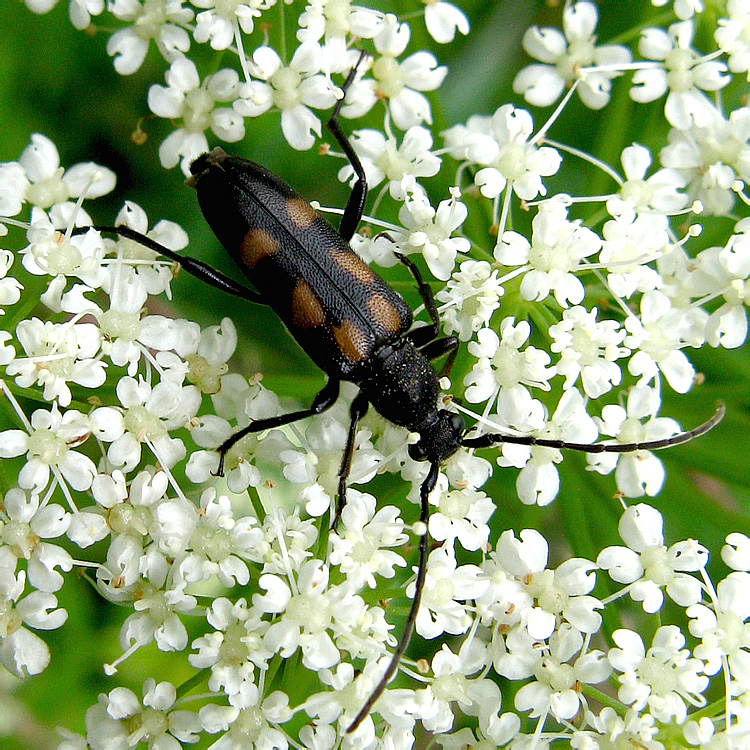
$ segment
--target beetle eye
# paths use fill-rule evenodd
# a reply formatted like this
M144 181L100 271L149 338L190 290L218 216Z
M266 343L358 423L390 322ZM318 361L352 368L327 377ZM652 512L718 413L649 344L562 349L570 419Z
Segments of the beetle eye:
M452 414L450 418L450 425L453 432L458 435L462 434L465 428L465 424L462 417L458 414Z
M426 458L426 450L422 440L418 442L413 444L408 445L408 453L411 459L417 461L424 461Z

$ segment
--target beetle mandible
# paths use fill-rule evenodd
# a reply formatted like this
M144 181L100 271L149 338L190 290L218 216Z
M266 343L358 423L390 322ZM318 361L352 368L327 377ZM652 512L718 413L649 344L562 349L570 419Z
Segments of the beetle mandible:
M307 409L251 422L219 446L218 475L222 475L225 455L244 436L291 423L325 411L338 400L340 381L351 381L361 389L350 406L351 421L340 469L336 508L332 528L336 528L346 501L346 484L352 461L357 425L370 405L386 419L420 436L409 448L411 459L429 462L429 469L420 489L420 519L426 531L429 519L429 497L437 482L440 465L462 447L486 448L503 442L595 453L653 450L683 443L708 431L722 419L725 408L720 403L713 417L695 429L662 440L628 444L586 444L492 433L470 437L461 415L438 406L438 378L429 361L448 355L443 372L449 372L459 344L455 336L440 337L440 323L432 292L411 260L397 254L413 275L431 323L412 329L413 314L402 298L353 252L349 244L362 218L367 196L365 170L339 123L340 110L363 57L363 52L342 86L343 93L327 125L354 169L356 180L337 231L285 182L258 164L227 155L220 147L198 157L192 164L188 184L196 190L202 212L215 234L255 288L249 289L198 260L178 254L127 227L97 227L101 231L115 233L135 240L177 262L189 273L222 290L249 301L271 306L310 358L328 375L328 380ZM384 691L408 645L418 611L426 577L428 533L420 536L414 595L403 631L385 672L347 731L354 731Z

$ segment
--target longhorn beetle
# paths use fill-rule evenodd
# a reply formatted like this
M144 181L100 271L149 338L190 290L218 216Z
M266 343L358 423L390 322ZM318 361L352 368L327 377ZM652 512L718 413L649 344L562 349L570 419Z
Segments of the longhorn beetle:
M428 499L437 482L440 465L461 447L482 448L508 443L599 453L658 449L686 442L712 429L723 417L724 407L720 403L713 417L693 430L651 442L624 444L583 444L524 436L484 434L469 438L462 416L438 407L438 378L429 361L448 355L444 372L449 370L459 345L456 337L439 337L440 323L432 292L411 260L398 255L414 277L431 324L412 329L413 314L400 295L371 270L348 245L362 217L367 195L366 173L339 122L340 108L363 57L363 52L342 87L344 94L334 108L327 126L355 170L356 180L337 231L285 182L261 166L216 148L193 161L187 184L195 188L202 211L211 228L255 288L251 290L194 258L184 257L126 227L98 227L100 231L128 237L179 263L185 270L200 279L235 296L272 307L310 358L328 375L328 380L307 409L251 422L219 446L218 474L222 475L225 456L231 447L246 435L285 425L327 410L338 399L340 381L352 381L361 389L351 404L348 437L340 468L337 502L332 528L336 528L346 501L346 483L352 461L357 425L371 404L385 419L420 435L407 451L413 460L429 462L429 470L420 488L421 522L428 528L429 506ZM426 574L428 533L421 534L414 595L403 631L385 673L347 731L354 732L385 689L407 647L420 604Z

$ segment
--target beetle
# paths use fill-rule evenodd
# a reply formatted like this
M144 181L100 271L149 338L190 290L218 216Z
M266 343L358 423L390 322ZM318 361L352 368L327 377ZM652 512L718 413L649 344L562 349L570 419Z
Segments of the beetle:
M403 631L385 672L347 731L355 730L384 691L409 643L425 583L428 548L429 497L436 484L441 464L462 447L481 448L510 443L596 453L654 450L686 442L712 429L724 416L724 407L719 403L715 415L697 428L661 440L627 444L580 444L559 440L489 433L471 437L461 415L438 406L439 379L430 362L447 355L443 373L449 372L458 348L457 337L441 337L439 316L432 293L413 261L396 254L413 276L431 323L412 329L413 315L403 298L354 253L349 244L363 216L368 190L364 168L339 123L339 114L364 52L342 86L344 95L335 106L327 126L353 167L356 178L339 226L336 230L282 179L261 166L216 148L193 161L187 184L196 190L201 210L216 236L254 287L250 289L196 259L183 256L126 227L96 227L101 231L128 237L179 263L190 274L232 295L273 308L305 352L329 376L326 384L314 398L310 407L279 416L257 420L236 432L218 447L218 474L222 475L226 453L244 436L289 424L324 411L337 401L341 381L351 381L360 388L350 407L350 424L340 470L333 530L337 525L346 501L346 484L352 462L357 426L370 405L384 418L420 436L407 450L412 459L430 464L420 488L420 517L424 531L420 537L414 595Z

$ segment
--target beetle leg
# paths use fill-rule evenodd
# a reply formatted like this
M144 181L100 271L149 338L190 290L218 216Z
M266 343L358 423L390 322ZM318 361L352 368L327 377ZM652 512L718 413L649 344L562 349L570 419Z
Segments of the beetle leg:
M365 171L347 136L344 132L339 122L339 114L342 107L345 102L347 90L354 80L358 67L366 56L366 52L362 51L356 63L349 73L342 87L344 95L336 104L327 125L329 130L342 148L357 176L357 180L353 187L338 230L340 235L345 241L349 242L355 233L364 212L368 189Z
M431 463L428 474L421 486L420 491L421 505L420 520L425 526L425 533L420 537L419 548L419 561L416 575L414 595L404 628L390 662L385 672L360 711L347 729L347 733L353 732L362 722L384 691L389 681L397 669L402 657L408 646L414 627L421 600L426 574L429 537L428 533L429 511L429 496L436 484L439 472L439 463Z
M339 481L336 510L331 529L335 532L346 502L347 479L350 472L353 457L356 429L359 421L367 412L369 401L361 392L352 402L350 412L351 418L347 441L339 473Z
M179 264L188 273L215 288L251 302L259 304L268 304L257 292L241 285L208 265L191 257L181 255L146 236L126 226L117 226L115 227L80 227L75 230L73 234L80 234L92 228L102 233L109 234L115 234L137 242Z
M330 379L321 391L316 395L310 408L301 410L284 415L251 421L247 426L239 430L232 435L217 448L220 458L216 476L224 476L224 462L227 452L239 441L247 435L282 426L321 413L331 407L337 399L339 394L339 381Z
M448 357L439 374L439 377L448 377L451 371L459 350L459 341L454 335L442 338L432 340L423 345L419 351L430 360L437 359L448 353Z
M396 257L407 267L417 283L419 294L422 299L431 321L433 333L432 338L436 338L439 334L440 326L440 321L438 312L431 287L423 281L421 273L416 265L409 258L398 252L395 252Z

